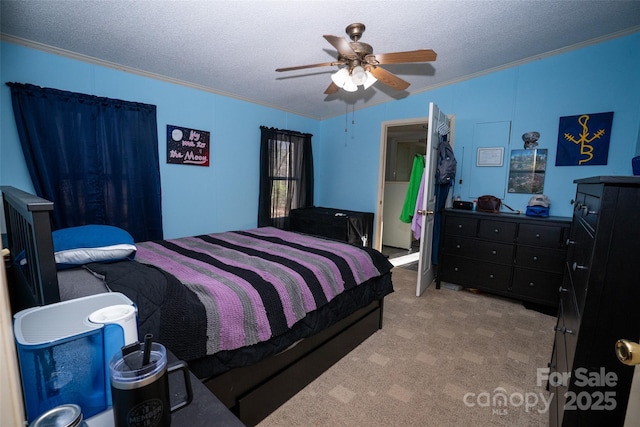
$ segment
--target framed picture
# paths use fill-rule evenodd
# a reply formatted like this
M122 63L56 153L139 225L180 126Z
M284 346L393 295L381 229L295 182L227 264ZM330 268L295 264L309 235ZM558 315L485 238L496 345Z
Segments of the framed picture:
M547 149L526 149L522 150L511 150L508 186L508 193L517 193L542 194L544 186L544 177L546 169L547 157Z
M167 163L200 166L204 166L208 167L210 163L209 150L210 152L210 132L172 125L167 125Z
M499 167L503 166L504 147L482 147L477 149L476 166L483 167Z

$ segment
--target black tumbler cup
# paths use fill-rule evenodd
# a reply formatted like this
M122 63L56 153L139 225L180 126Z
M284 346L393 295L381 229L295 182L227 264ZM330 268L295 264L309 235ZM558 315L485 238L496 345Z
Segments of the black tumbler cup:
M165 347L158 343L147 343L143 347L150 345L150 348L143 348L124 353L120 351L114 355L109 364L114 418L115 427L168 427L171 423L171 412L187 406L192 401L192 393L187 363L181 361L167 367L167 357ZM169 374L179 370L183 372L186 389L186 399L172 407L170 406L169 379Z

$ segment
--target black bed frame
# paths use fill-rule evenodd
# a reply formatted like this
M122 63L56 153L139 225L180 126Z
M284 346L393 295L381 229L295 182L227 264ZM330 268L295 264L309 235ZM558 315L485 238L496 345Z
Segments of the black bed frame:
M204 379L203 383L212 392L247 425L255 425L284 403L383 326L383 298L370 304L324 330L299 342L290 348L250 366L234 369L215 377ZM26 253L27 264L25 268L9 268L9 292L13 310L59 302L60 296L53 252L50 218L50 213L54 207L52 202L9 186L1 186L3 199L8 241L12 259L20 253Z

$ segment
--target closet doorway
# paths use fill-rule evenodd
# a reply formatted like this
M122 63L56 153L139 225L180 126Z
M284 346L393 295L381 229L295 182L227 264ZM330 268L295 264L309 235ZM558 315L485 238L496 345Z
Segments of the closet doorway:
M414 238L410 223L401 221L400 217L408 191L412 170L416 156L423 156L426 152L427 119L413 119L411 120L395 121L383 123L381 151L381 191L380 189L382 217L379 233L381 240L380 248L383 253L388 256L394 265L402 265L417 262L419 255L419 241Z

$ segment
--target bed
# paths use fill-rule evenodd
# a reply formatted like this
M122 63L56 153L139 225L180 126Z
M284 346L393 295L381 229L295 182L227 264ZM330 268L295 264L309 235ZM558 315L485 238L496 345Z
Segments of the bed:
M48 218L54 203L12 187L2 186L10 258L8 270L11 303L13 312L35 305L44 305L93 293L114 291L126 294L137 305L139 336L151 333L180 359L187 361L192 372L229 408L247 425L255 425L381 327L384 297L393 291L390 262L377 251L332 240L268 227L149 242L135 243L136 252L117 261L87 263L80 265L62 265L57 252L54 257L54 235Z

